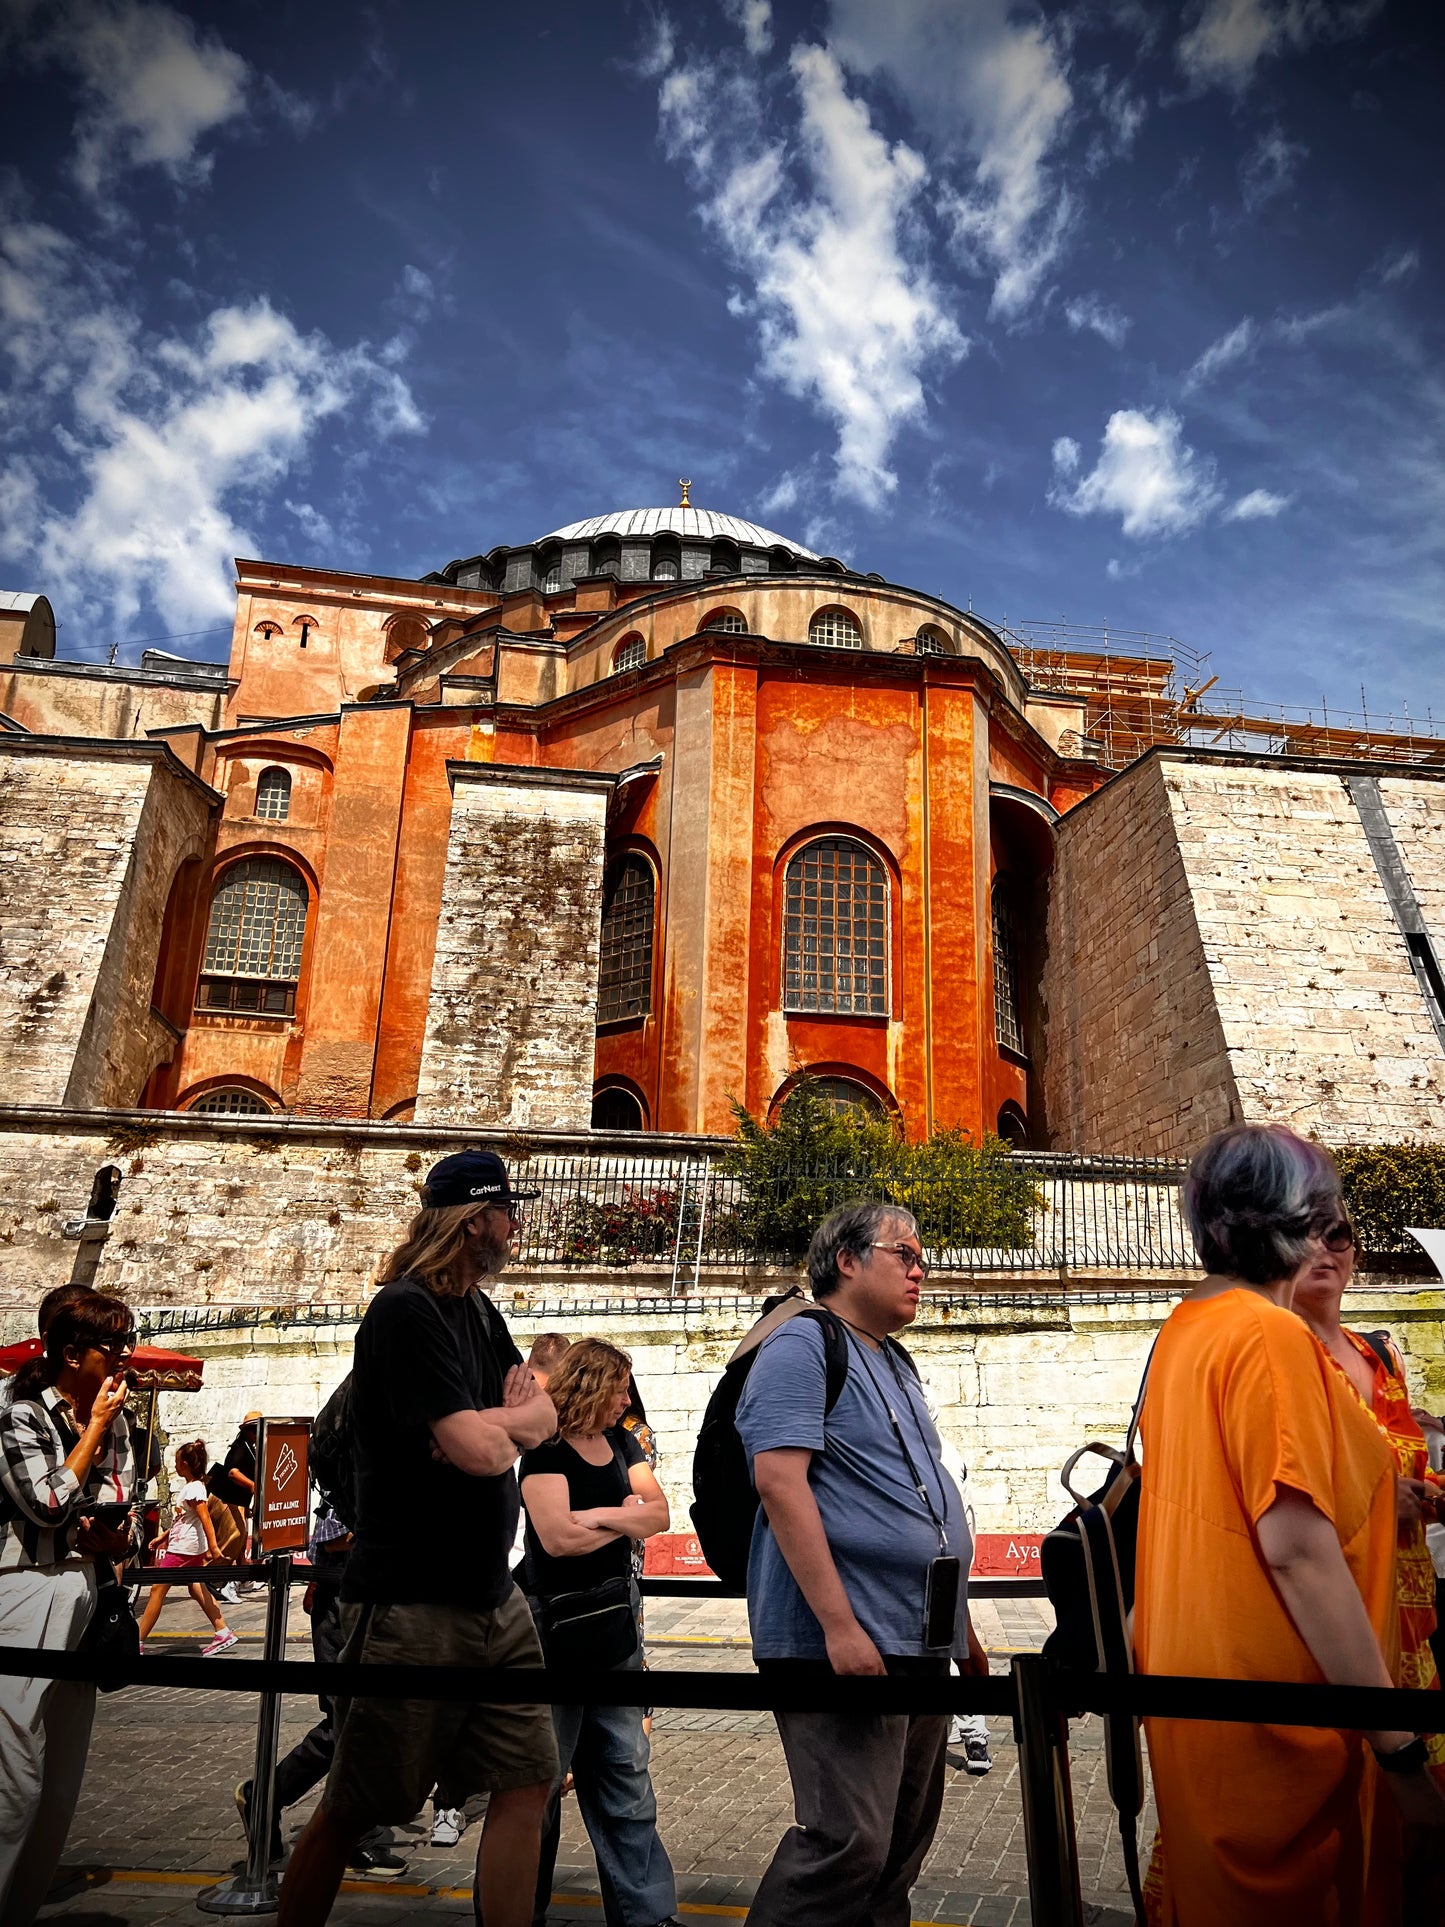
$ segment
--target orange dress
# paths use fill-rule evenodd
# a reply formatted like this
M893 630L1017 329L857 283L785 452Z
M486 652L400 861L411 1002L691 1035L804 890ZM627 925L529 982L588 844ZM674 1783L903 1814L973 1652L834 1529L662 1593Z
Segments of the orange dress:
M1254 1527L1284 1487L1304 1493L1333 1524L1392 1674L1396 1664L1398 1621L1395 1588L1395 1464L1389 1445L1313 1336L1295 1315L1243 1287L1179 1304L1165 1323L1155 1349L1140 1423L1144 1447L1134 1629L1138 1669L1148 1673L1320 1683L1323 1677L1284 1606L1258 1548ZM1325 1730L1152 1719L1146 1726L1163 1850L1149 1904L1158 1927L1305 1927L1382 1927L1388 1917L1369 1896L1388 1890L1370 1864L1378 1774L1361 1736Z

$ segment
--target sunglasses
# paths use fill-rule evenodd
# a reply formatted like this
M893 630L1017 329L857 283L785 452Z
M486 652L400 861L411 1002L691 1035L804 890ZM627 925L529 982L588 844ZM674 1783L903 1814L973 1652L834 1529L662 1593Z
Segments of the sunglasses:
M110 1361L119 1361L132 1355L136 1348L136 1336L133 1332L108 1344L96 1343L90 1347Z
M1333 1253L1340 1253L1355 1247L1357 1241L1354 1229L1348 1220L1340 1220L1318 1234L1321 1242L1327 1250Z

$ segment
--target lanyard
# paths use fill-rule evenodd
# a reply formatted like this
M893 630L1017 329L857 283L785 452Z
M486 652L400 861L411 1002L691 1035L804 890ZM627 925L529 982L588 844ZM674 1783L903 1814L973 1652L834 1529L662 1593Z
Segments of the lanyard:
M886 1388L875 1373L866 1346L849 1325L850 1339L862 1358L866 1373L878 1394L886 1412L906 1464L913 1487L923 1502L930 1520L938 1534L940 1554L947 1553L947 1535L945 1521L939 1515L926 1486L916 1467ZM906 1389L885 1339L882 1350L897 1389L907 1401ZM926 1439L910 1401L909 1408L927 1458ZM941 1486L945 1514L947 1509L946 1489Z

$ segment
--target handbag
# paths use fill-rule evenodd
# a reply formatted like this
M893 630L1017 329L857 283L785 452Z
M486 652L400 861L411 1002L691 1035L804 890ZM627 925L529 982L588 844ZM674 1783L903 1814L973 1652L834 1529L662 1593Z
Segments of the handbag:
M111 1579L100 1583L94 1611L84 1631L77 1650L95 1662L99 1670L132 1663L140 1656L140 1630L132 1608L130 1590ZM96 1684L101 1693L114 1691L131 1682L97 1679Z
M619 1668L635 1655L640 1645L630 1577L624 1574L588 1588L538 1600L538 1629L547 1665L559 1668L593 1671Z

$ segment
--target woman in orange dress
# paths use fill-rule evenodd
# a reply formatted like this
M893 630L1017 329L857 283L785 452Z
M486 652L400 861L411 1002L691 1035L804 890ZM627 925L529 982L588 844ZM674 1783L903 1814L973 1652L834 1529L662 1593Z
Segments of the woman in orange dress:
M1143 1455L1134 1630L1138 1665L1146 1673L1391 1687L1399 1642L1395 1587L1395 1459L1379 1429L1289 1306L1293 1281L1323 1234L1344 1216L1336 1170L1327 1153L1280 1127L1237 1126L1214 1137L1192 1162L1183 1205L1208 1277L1170 1314L1155 1346L1141 1419ZM1445 1839L1445 1804L1424 1771L1424 1750L1409 1732L1351 1732L1153 1719L1145 1723L1163 1848L1151 1881L1150 1914L1159 1927L1393 1927L1389 1882L1372 1863L1375 1801L1383 1779L1411 1823Z
M1344 1217L1316 1248L1295 1282L1293 1306L1376 1422L1394 1454L1398 1470L1396 1564L1400 1654L1397 1680L1401 1686L1426 1690L1439 1688L1440 1680L1430 1640L1436 1629L1435 1572L1426 1539L1426 1523L1434 1520L1445 1482L1430 1470L1427 1440L1411 1409L1403 1362L1388 1335L1375 1334L1391 1361L1389 1368L1370 1341L1341 1324L1341 1300L1354 1272L1355 1233ZM1445 1785L1445 1733L1425 1735L1432 1776Z

